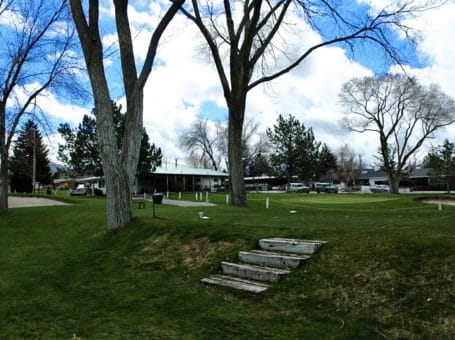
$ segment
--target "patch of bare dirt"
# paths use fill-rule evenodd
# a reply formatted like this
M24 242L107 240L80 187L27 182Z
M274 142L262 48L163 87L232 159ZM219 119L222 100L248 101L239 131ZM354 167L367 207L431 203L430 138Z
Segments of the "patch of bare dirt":
M182 245L181 250L183 264L189 269L194 269L198 268L204 264L209 258L215 255L219 252L223 253L231 250L234 248L235 244L229 242L223 241L212 242L206 237L191 240L191 241Z
M239 249L246 243L242 240L238 240L234 242L220 241L211 241L206 237L202 237L185 242L171 238L168 234L166 234L146 240L143 248L133 259L142 264L153 263L161 263L170 269L174 268L179 263L183 264L187 269L191 270L199 268L210 259L220 253L225 253L237 248Z

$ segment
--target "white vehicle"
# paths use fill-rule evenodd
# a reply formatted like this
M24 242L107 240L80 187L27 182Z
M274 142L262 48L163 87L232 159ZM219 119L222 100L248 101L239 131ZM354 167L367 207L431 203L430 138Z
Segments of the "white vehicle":
M373 193L388 193L390 192L390 188L389 186L384 184L379 184L381 185L375 185L370 188L370 191Z
M338 193L338 187L329 183L315 183L314 187L317 193L325 192L326 193Z
M71 196L84 196L88 194L88 192L84 184L78 184L76 188L71 190L70 193Z
M289 192L307 193L309 193L310 189L310 188L306 186L302 183L290 183L288 189Z

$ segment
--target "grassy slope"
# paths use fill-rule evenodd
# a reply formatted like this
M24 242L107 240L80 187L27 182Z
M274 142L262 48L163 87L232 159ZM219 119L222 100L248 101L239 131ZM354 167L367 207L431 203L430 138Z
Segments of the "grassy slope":
M150 337L198 339L227 337L248 338L315 338L451 337L455 332L454 300L455 244L455 207L446 207L440 212L434 206L416 202L409 196L374 195L271 195L270 209L264 210L265 195L250 195L250 207L242 209L223 205L210 208L178 208L167 206L157 206L158 219L152 219L150 206L136 211L138 216L131 225L118 232L105 232L105 200L76 198L71 206L12 209L0 218L0 333L3 338L34 337L57 338ZM254 248L258 239L271 236L323 239L330 241L307 264L263 294L255 296L218 287L207 287L199 283L200 278L217 272L221 260L236 260L237 251ZM202 209L211 220L199 220L196 213ZM225 197L220 195L210 198L223 204Z

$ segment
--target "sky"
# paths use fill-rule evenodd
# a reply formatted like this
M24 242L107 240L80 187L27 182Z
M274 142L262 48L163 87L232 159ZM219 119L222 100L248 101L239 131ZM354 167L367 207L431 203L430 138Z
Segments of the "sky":
M247 103L247 116L260 123L260 130L272 127L279 114L292 114L309 128L313 128L316 139L327 144L335 153L344 143L348 145L368 163L374 165L373 155L377 153L379 142L377 135L348 132L341 124L342 116L338 96L342 84L355 77L361 77L398 69L393 65L384 63L375 50L368 49L356 51L354 55L340 45L319 49L292 72L264 86L257 87L249 93ZM158 60L145 88L144 109L144 125L152 141L162 148L165 160L172 161L177 158L183 162L187 154L178 148L178 138L198 117L223 123L227 118L226 105L214 66L203 52L203 41L195 26L179 14L164 35L159 49ZM452 40L455 29L455 1L450 1L443 6L406 19L406 23L420 32L416 54L410 57L412 64L404 66L407 72L415 76L424 84L437 83L446 94L455 98L455 45ZM161 11L159 6L149 1L138 0L130 2L129 14L133 32L135 52L139 65L145 55L150 35ZM48 93L45 97L41 98L42 106L47 108L48 114L58 122L66 121L75 126L82 121L82 115L90 113L94 101L90 100L84 105L73 105ZM295 21L299 35L286 39L286 44L293 49L320 41L320 35L305 24ZM123 103L124 99L121 87L122 82L117 59L113 58L106 59L106 68L109 78L113 99ZM397 2L392 0L356 0L372 15L386 6L393 6ZM431 145L440 145L445 137L454 140L455 125L440 132L417 156L422 156ZM114 13L110 1L103 1L102 20L112 23ZM105 25L103 41L107 46L116 44L116 36L112 31L112 26ZM59 137L57 133L48 137L51 157L55 159Z

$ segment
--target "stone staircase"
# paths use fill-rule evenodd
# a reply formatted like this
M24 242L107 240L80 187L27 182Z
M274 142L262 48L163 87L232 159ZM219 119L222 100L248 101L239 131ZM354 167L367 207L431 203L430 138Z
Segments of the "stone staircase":
M260 293L266 290L274 283L291 273L291 270L300 266L314 254L327 241L315 240L289 239L281 238L259 239L259 246L262 250L240 251L239 254L240 263L221 262L221 273L201 280L203 283L223 286L254 293Z

